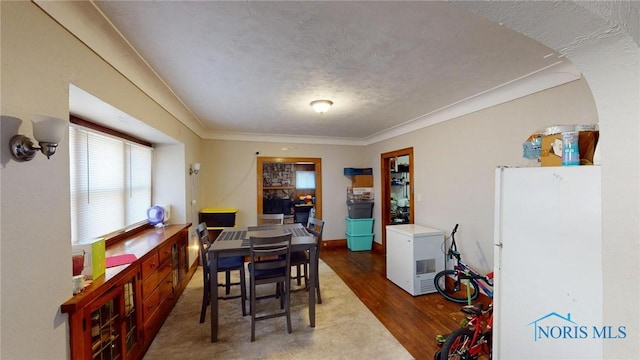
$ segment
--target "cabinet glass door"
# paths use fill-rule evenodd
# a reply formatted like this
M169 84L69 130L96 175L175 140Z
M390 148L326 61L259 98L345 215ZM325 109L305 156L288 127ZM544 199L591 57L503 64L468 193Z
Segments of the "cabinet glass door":
M124 305L125 347L127 355L129 356L137 350L137 345L139 342L139 330L137 318L137 314L135 301L136 295L136 277L135 275L123 285L124 301Z
M120 303L122 288L117 286L111 294L87 309L90 327L91 349L91 359L107 360L112 359L114 360L122 358L121 339L120 335L121 333L120 327L121 323L120 312Z

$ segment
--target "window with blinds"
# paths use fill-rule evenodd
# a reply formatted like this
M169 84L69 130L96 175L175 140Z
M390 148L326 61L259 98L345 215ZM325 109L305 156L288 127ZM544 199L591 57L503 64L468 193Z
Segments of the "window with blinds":
M296 171L296 189L315 189L315 171Z
M137 143L72 124L69 129L70 183L72 243L104 236L121 231L147 220L146 211L151 205L151 180L152 148Z

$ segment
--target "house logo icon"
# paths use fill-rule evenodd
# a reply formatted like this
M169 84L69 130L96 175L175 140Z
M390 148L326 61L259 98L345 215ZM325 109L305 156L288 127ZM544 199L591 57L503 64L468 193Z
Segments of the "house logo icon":
M622 325L618 326L596 325L586 325L577 323L571 319L571 312L564 316L556 312L551 312L527 324L527 326L533 326L533 341L544 340L568 340L591 339L622 339L626 338L626 326Z
M579 328L578 324L571 320L571 315L569 312L565 317L555 312L550 312L550 313L539 318L527 324L528 326L533 325L534 331L534 342L543 338L558 338L562 336L562 332L566 332L569 328L569 332L573 328Z

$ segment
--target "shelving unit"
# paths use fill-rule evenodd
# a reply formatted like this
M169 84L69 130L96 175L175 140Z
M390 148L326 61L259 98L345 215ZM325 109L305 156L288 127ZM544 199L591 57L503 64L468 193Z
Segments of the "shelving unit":
M408 165L397 165L397 172L392 168L391 175L391 198L392 200L390 217L393 224L405 224L410 222L410 208L411 204L409 202L410 192L409 169ZM399 203L402 202L406 202L406 204Z
M306 222L310 207L316 208L316 213L321 216L321 204L316 202L317 197L321 192L321 176L319 159L305 158L292 158L288 159L276 158L258 158L258 213L271 214L281 213L285 214L285 223ZM299 186L305 183L297 184L297 176L301 172L315 172L315 185L311 184L308 188ZM312 199L310 204L301 197L308 197Z
M262 200L262 213L284 213L287 222L292 222L293 216L293 211L292 207L295 194L295 164L291 163L264 163L262 169L262 190L261 194Z

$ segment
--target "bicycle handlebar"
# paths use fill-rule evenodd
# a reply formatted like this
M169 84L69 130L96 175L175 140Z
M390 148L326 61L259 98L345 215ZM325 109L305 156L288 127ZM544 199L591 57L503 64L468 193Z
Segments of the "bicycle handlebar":
M448 251L449 260L450 259L451 259L455 256L457 260L460 260L460 255L458 251L457 250L457 245L455 239L455 234L458 228L459 224L456 224L453 229L450 236L451 240L451 245Z

